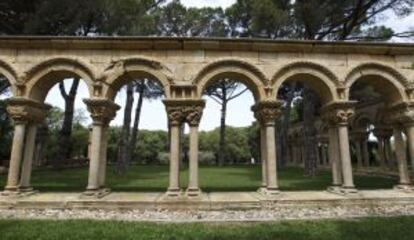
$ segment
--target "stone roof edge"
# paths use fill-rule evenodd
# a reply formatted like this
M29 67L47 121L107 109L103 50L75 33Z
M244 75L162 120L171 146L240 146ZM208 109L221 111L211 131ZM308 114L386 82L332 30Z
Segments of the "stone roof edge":
M190 38L182 37L80 37L58 36L0 36L0 48L27 49L67 49L106 50L110 49L117 50L206 50L229 51L253 51L276 52L324 53L350 53L365 54L388 55L414 55L414 43L408 43L361 42L336 41L338 42L326 41L296 40L277 40L246 38L198 38L194 37Z

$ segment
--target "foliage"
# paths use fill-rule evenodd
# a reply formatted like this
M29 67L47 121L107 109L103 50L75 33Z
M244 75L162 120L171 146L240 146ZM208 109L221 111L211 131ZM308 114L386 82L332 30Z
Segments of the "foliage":
M160 163L159 154L161 152L165 152L169 151L167 143L168 143L168 137L167 132L163 131L156 131L140 130L140 140L137 145L136 151L137 153L137 159L134 160L144 164L153 163Z

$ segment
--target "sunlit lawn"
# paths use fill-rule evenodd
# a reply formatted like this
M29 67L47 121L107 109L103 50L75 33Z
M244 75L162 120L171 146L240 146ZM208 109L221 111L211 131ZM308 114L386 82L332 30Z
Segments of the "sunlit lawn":
M390 239L407 240L414 240L414 217L396 217L394 218L370 218L347 220L288 221L276 223L255 224L251 223L237 224L212 223L208 224L159 224L112 221L73 220L65 221L23 220L0 220L0 239L4 240L13 239L41 239L45 240L58 239L73 240L84 239L97 239L101 240L110 239L153 239L162 240L167 239L172 240L201 239L236 239L240 240L249 239L262 239L275 240L279 239L300 240L354 240L358 239L365 240L386 240Z
M261 166L246 166L208 167L204 166L200 168L200 185L204 191L255 191L260 186L261 180ZM115 173L114 167L108 167L107 184L113 191L165 191L168 185L168 166L132 166L126 175L120 176ZM32 179L33 186L40 191L84 191L87 182L88 168L82 168L80 169L69 169L58 171L49 169L35 170ZM278 171L280 188L285 191L306 190L324 190L331 184L331 175L329 171L323 171L313 178L304 176L302 168L285 168ZM377 177L355 176L355 183L358 189L385 189L390 188L398 182L393 179ZM188 170L182 170L181 175L181 183L185 188L188 178ZM0 185L4 187L6 179L6 175L0 175Z

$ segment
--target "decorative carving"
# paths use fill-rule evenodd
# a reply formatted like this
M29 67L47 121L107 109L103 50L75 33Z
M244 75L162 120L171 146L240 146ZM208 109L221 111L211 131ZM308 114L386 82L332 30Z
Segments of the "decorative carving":
M204 100L164 100L164 104L166 105L167 115L171 125L179 125L184 122L186 122L191 126L198 126L202 116L203 110L205 106Z
M113 61L103 72L102 74L97 77L97 81L103 82L111 75L120 76L124 74L125 73L125 69L124 62L122 61Z
M30 122L39 123L43 122L47 115L47 111L52 107L49 105L38 102L24 98L14 97L7 100L7 110L11 118L17 123L23 123Z
M273 125L275 124L275 120L281 115L281 111L282 101L270 100L268 101L262 101L255 104L251 109L254 113L255 117L261 124L266 125Z
M389 123L396 125L410 125L414 124L414 102L404 102L397 104L389 108L387 118L386 118Z
M83 100L87 107L87 108L90 113L93 120L93 124L98 125L108 125L111 120L116 116L116 113L120 108L121 107L111 101L106 99L85 99Z
M333 102L326 105L322 107L321 111L322 115L322 117L328 124L333 125L348 125L355 112L354 110L354 106L356 102L352 101L341 101L339 102Z

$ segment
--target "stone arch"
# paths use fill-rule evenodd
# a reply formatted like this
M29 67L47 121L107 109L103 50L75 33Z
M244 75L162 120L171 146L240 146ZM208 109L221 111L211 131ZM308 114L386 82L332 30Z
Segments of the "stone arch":
M26 87L25 96L38 101L43 102L51 87L66 78L71 78L75 76L81 78L86 84L88 88L90 97L93 95L93 87L95 79L93 68L77 59L65 58L53 58L42 62L26 72L22 80L25 82Z
M262 100L266 98L265 88L268 83L268 79L260 69L256 67L252 64L246 61L238 59L220 59L209 64L203 67L193 80L193 84L197 85L197 97L201 98L206 87L212 82L225 78L231 78L236 79L247 86L251 91L256 101Z
M274 75L271 81L271 85L273 90L274 98L276 98L279 90L283 83L296 80L301 81L305 83L315 91L321 97L322 103L327 103L338 99L336 88L340 85L339 81L336 75L324 66L317 63L309 62L294 62L284 66L278 71Z
M116 61L106 68L105 72L98 78L100 81L104 82L106 86L103 92L103 97L114 100L117 93L121 87L133 78L149 78L156 81L163 87L166 98L170 98L170 87L173 81L172 72L165 66L159 62L154 60L143 58L129 58Z
M365 113L363 112L356 115L356 116L352 118L350 126L353 129L360 129L366 127L368 127L369 124L374 124L375 120L374 121L373 116L368 113Z
M17 73L12 66L5 61L1 60L0 61L0 75L3 75L7 80L11 86L12 91L13 95L16 95L16 85L18 81L18 77Z
M354 68L346 75L345 82L346 91L345 92L346 99L350 99L350 95L351 87L358 81L364 81L373 86L375 90L382 94L386 99L386 103L390 104L405 101L408 99L406 92L406 88L409 84L407 79L399 72L395 69L393 67L378 63L364 63L359 65Z

